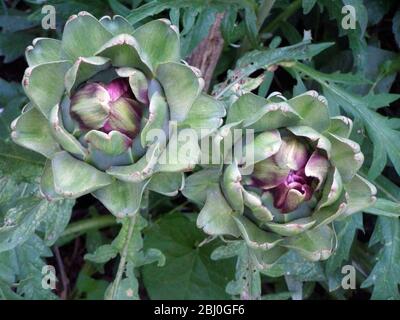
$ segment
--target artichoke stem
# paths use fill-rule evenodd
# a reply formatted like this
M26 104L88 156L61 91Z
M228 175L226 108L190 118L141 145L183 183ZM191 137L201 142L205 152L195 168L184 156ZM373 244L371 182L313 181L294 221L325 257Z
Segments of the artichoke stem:
M138 212L129 218L129 225L127 237L126 237L123 248L120 254L120 260L116 276L114 282L112 283L110 291L108 295L106 295L105 299L108 300L115 300L118 289L124 273L125 274L128 251L130 242L133 235L134 227L136 223L137 217L139 213Z

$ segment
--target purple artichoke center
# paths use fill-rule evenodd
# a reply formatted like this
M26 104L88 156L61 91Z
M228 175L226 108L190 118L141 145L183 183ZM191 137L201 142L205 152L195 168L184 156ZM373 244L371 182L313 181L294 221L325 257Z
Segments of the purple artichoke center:
M260 189L264 192L268 192L272 195L274 207L278 209L283 213L288 213L294 211L304 202L310 200L313 195L317 182L315 176L307 173L314 162L316 155L310 156L306 146L299 140L292 138L287 138L282 141L281 149L273 156L255 164L254 172L251 178L251 185Z
M280 209L282 213L286 213L290 212L294 210L304 201L310 200L313 194L313 190L311 185L314 179L306 176L304 168L296 171L291 170L284 181L276 187L271 190L274 198L274 206L279 209Z
M71 99L71 115L80 125L81 129L86 131L93 129L107 133L114 131L118 131L133 139L139 132L142 115L142 111L139 104L135 99L133 94L130 88L128 80L123 78L118 78L107 84L101 83L89 83L85 85L74 94Z

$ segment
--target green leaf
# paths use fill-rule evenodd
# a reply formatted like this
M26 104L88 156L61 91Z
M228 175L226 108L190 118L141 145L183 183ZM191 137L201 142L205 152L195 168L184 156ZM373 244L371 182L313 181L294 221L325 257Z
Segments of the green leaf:
M346 213L348 215L357 212L362 211L370 207L374 204L376 200L375 196L377 192L376 187L371 183L357 174L353 178L349 183L344 186L346 193L346 204L347 202Z
M247 40L248 38L251 44L255 49L258 45L258 32L257 21L257 17L254 11L254 9L248 8L246 8L245 11L244 21L245 21Z
M231 235L237 237L241 234L233 218L234 212L225 199L221 191L219 186L208 189L207 198L205 203L198 216L197 221L197 226L205 232L210 235Z
M134 30L134 29L130 23L123 17L119 15L116 15L111 18L112 17L106 16L102 17L99 21L108 31L114 35L117 35L125 33L128 34L132 34Z
M185 186L182 192L185 197L198 204L202 206L205 202L207 197L207 190L212 187L218 186L219 176L219 171L212 169L206 169L193 173L186 177Z
M26 94L34 104L43 114L48 119L51 110L55 105L59 103L64 93L64 77L71 65L69 61L64 60L62 61L57 61L39 65L26 69L22 83Z
M391 218L396 218L400 217L400 202L394 202L389 200L378 198L374 205L364 210L367 214L368 213L380 216L385 216Z
M203 233L197 229L195 224L191 218L178 213L174 213L162 217L151 226L145 234L145 248L152 247L158 248L166 255L166 262L165 266L161 268L151 265L145 266L142 270L144 284L152 300L153 299L227 299L228 295L225 292L225 287L227 283L233 276L233 261L219 262L211 261L210 256L211 252L221 243L215 241L199 246L204 239Z
M63 151L56 154L52 161L52 166L54 178L54 183L56 192L66 197L76 198L111 184L112 180L110 176L98 170L92 166L73 157L66 152Z
M16 119L12 123L11 127L13 131L11 135L14 142L33 151L38 152L48 158L52 158L56 152L62 151L53 137L51 131L48 121L41 112L29 105L28 105L26 110Z
M122 218L128 216L132 216L137 213L140 208L143 193L149 181L134 183L126 182L118 180L114 180L110 185L106 186L95 191L93 194L108 210L117 217Z
M19 97L19 96L23 94L22 89L19 83L13 82L8 82L0 77L0 103L5 106L12 100ZM1 119L3 116L0 117Z
M328 128L330 122L328 110L327 103L326 99L315 91L308 91L305 93L297 96L293 98L288 101L289 104L302 118L299 123L299 125L308 126L314 129L319 132L321 132Z
M175 26L171 25L170 21L164 19L160 20L154 20L142 26L133 32L133 36L138 42L140 46L142 54L142 58L154 73L158 65L169 62L179 62L180 56L180 48L179 33Z
M279 235L262 230L255 224L247 218L242 216L234 217L240 231L249 248L257 250L259 249L268 251L282 241L282 239Z
M101 71L107 69L110 65L109 59L101 57L80 57L74 64L67 72L65 76L65 86L68 94L71 94L71 91L84 82Z
M232 95L232 89L239 83L251 75L251 74L260 69L266 69L275 64L285 61L309 59L318 54L332 45L332 43L310 44L307 42L302 42L298 44L290 46L260 51L256 50L248 53L238 60L235 70L232 72L230 77L220 86L214 89L216 98L221 98L227 96Z
M360 67L365 62L365 56L361 54L366 49L367 45L364 37L368 22L368 13L366 8L362 0L337 0L339 1L322 0L321 3L327 10L331 19L335 19L337 21L339 33L341 35L347 35L349 42L350 48L352 49L356 65ZM356 17L352 17L355 19L356 28L349 28L345 29L341 26L343 19L344 15L342 12L342 8L346 5L351 5L354 9L356 13ZM349 15L348 10L345 14Z
M279 102L270 102L266 99L257 96L251 93L243 95L229 108L227 119L227 123L230 123L239 121L243 121L243 127L254 129L255 132L261 132L276 129L282 127L293 126L299 123L301 119L300 115L285 101Z
M87 158L87 151L78 140L74 135L67 131L64 125L63 120L62 113L58 104L56 104L51 111L49 117L49 122L48 126L51 130L52 135L60 145L62 149L70 153L78 158L83 160ZM54 158L53 154L50 158Z
M293 67L309 76L322 85L324 89L332 94L345 111L362 120L374 145L373 160L369 172L369 177L372 179L376 178L384 168L387 161L387 157L389 157L398 173L400 174L400 132L388 126L388 118L385 117L366 107L363 99L356 95L350 93L338 86L332 83L324 81L320 78L321 73L302 64L296 63Z
M224 104L210 96L206 94L202 93L194 102L187 115L185 120L179 124L182 127L188 127L197 131L200 138L211 133L216 129L220 127L223 122L222 118L226 115ZM202 132L202 128L205 132L207 133Z
M226 287L226 291L230 294L234 296L238 296L244 300L259 299L261 295L261 281L260 272L257 263L257 261L252 253L251 249L243 242L239 242L242 244L238 249L236 253L238 255L236 267L235 280L230 281Z
M299 281L323 281L325 277L321 263L317 262L312 262L306 259L299 254L292 250L291 250L279 258L270 268L263 271L263 274L267 275L271 277L279 277L284 275L288 275Z
M366 106L371 109L376 110L380 108L387 107L393 102L399 99L400 99L400 95L398 94L385 93L381 93L379 94L369 94L362 98L364 101Z
M110 59L113 66L116 67L126 67L137 68L139 69L148 75L151 75L150 67L145 64L144 58L142 56L141 50L137 40L128 34L121 34L116 36L115 36L108 41L103 44L95 53L95 55L108 58Z
M148 17L151 16L155 15L169 8L169 5L167 4L156 2L149 2L145 4L136 9L132 10L131 13L125 18L133 25L134 25L139 22Z
M138 285L135 273L135 268L152 263L157 262L159 267L165 263L165 258L159 250L151 249L143 250L143 242L141 232L147 225L146 220L138 213L132 217L121 219L122 227L117 237L113 240L111 244L106 244L97 248L94 253L88 254L85 257L87 260L103 264L114 258L119 254L121 257L119 264L117 273L115 278L108 288L105 294L105 299L127 300L138 299Z
M89 57L94 55L96 51L98 51L102 45L112 38L112 34L106 30L106 28L93 16L87 12L82 11L78 14L71 17L67 22L64 28L62 42L62 49L73 61L81 57Z
M185 183L184 176L183 172L162 172L154 174L151 178L148 185L148 189L155 192L168 196L176 196L183 188Z
M106 245L99 246L93 253L89 253L85 255L85 260L100 264L103 264L115 258L118 254L118 248L117 248L113 245L106 244Z
M151 145L148 149L146 154L135 163L131 165L125 166L114 166L106 171L109 175L114 176L118 179L123 181L130 182L140 182L145 180L150 177L153 173L154 167L158 159L159 153L159 145Z
M170 110L170 120L181 121L185 119L193 104L200 94L204 85L204 81L200 76L200 74L190 67L179 63L168 62L159 65L156 72L156 77L160 82L164 90L165 94ZM179 79L179 81L170 81L173 79Z
M7 143L0 140L0 172L4 175L11 176L17 180L22 181L32 181L40 175L42 171L44 164L44 158L38 154L30 151L24 148L20 147L13 143Z
M149 109L149 119L145 125L142 129L140 134L141 136L141 142L142 146L146 146L148 144L154 141L148 141L149 137L151 137L151 134L152 130L161 130L168 125L169 114L168 105L164 96L157 92L152 95L150 102Z
M384 16L391 8L394 2L393 0L384 1L376 0L365 0L365 5L368 11L368 21L370 25L375 25L379 23Z
M195 166L199 163L200 153L201 152L199 144L197 140L198 138L191 129L185 129L177 133L173 133L168 144L161 154L155 169L155 172L183 172L192 171Z
M31 20L26 12L10 9L6 14L2 15L0 15L0 27L2 28L3 32L9 32L13 33L17 31L26 30L36 26L37 22Z
M85 299L90 300L102 300L104 296L105 291L108 285L107 281L92 278L89 272L83 267L79 273L78 277L76 281L76 287L75 287L78 292L79 297L85 295Z
M181 34L181 47L182 57L186 57L190 55L193 51L208 35L210 29L215 21L216 16L216 12L215 8L209 7L208 8L202 9L198 12L192 8L185 9L187 13L185 16L184 25L184 29Z
M370 241L370 246L377 244L381 244L382 246L376 257L377 262L367 279L362 283L361 287L365 288L373 286L372 299L385 300L396 300L400 299L399 285L400 273L400 265L398 262L400 258L400 222L398 218L379 217L373 234Z
M51 290L43 288L42 284L43 276L42 272L43 268L47 263L44 258L52 256L51 250L45 246L42 240L37 235L32 235L27 241L10 251L0 253L0 261L2 261L3 257L7 259L14 271L16 280L8 284L11 286L16 284L16 294L17 294L27 300L50 300L57 299L57 297ZM13 295L12 299L16 299L15 295Z
M128 8L119 1L117 0L108 0L108 2L112 10L117 14L125 16L129 14L130 13L130 9Z
M25 54L29 67L32 67L40 64L57 61L61 60L61 41L56 39L46 38L37 38L32 42L32 46L27 47Z
M344 183L351 181L361 167L363 163L364 159L364 155L361 153L360 146L352 140L329 134L328 137L330 141L332 146L331 153L331 159L332 163L338 170Z
M325 267L326 273L328 277L330 276L329 286L330 290L336 290L342 283L335 281L333 275L340 272L342 278L341 270L344 264L349 260L349 256L351 248L357 232L357 230L363 230L362 214L360 213L351 216L341 221L335 221L334 225L337 233L338 242L338 246L335 251L332 255L327 261Z
M74 202L69 200L53 202L49 202L32 195L25 195L22 193L17 202L5 212L4 220L0 228L0 252L13 249L24 242L44 223L46 232L45 237L45 241L50 244L55 242L62 232L68 223L72 208ZM23 188L26 184L23 184L18 187ZM23 192L24 188L19 190Z
M286 242L284 245L289 248L296 250L296 251L307 259L314 261L325 260L329 258L333 252L335 247L335 237L334 232L328 225L324 225L319 227L305 232L295 237L286 238Z

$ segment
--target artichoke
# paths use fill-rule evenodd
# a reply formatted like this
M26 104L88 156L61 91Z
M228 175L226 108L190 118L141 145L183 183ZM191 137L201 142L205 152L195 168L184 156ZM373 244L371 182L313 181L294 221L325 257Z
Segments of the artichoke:
M349 139L352 128L352 121L344 116L330 117L326 99L313 90L288 100L276 93L265 99L250 93L242 95L228 110L226 125L220 129L214 140L223 142L224 146L222 152L224 165L219 168L206 167L187 178L184 195L203 206L198 217L197 225L210 235L241 238L246 242L259 266L266 268L289 250L294 250L311 261L325 260L333 253L336 246L336 240L333 222L363 210L374 203L376 190L374 186L358 174L364 158L357 143ZM246 130L251 130L254 139L244 139ZM242 133L239 138L233 133L239 129Z
M134 214L139 208L142 195L145 189L156 191L167 195L175 195L183 186L183 172L191 169L197 163L199 151L198 141L172 139L187 128L196 130L207 128L211 132L219 127L225 114L224 105L202 92L204 82L199 71L180 60L180 43L178 29L167 20L155 20L135 29L122 16L104 17L98 20L87 12L82 12L68 19L63 32L62 39L36 38L26 51L26 59L29 65L25 72L22 84L29 101L18 118L12 124L12 140L18 144L39 153L48 158L41 181L41 193L49 200L64 198L76 198L92 192L113 214L120 217ZM179 153L182 147L192 151L189 157L179 157L173 161L165 156L172 149Z

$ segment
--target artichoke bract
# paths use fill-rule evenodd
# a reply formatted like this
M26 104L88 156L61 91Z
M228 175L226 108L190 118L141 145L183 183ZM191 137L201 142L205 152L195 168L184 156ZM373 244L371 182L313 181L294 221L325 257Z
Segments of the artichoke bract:
M330 117L326 99L314 91L310 91L288 100L279 94L273 94L267 99L249 93L241 96L228 110L226 125L219 130L220 140L226 141L223 154L225 164L220 168L205 168L193 174L187 178L184 195L203 206L196 223L207 233L214 236L240 237L246 242L259 266L266 268L289 250L295 250L306 258L314 261L327 259L335 250L336 240L333 222L365 209L374 203L376 190L374 186L358 174L364 158L357 143L349 139L352 128L352 121L344 116ZM252 130L255 139L227 139L234 129ZM234 150L240 144L242 151L232 156ZM250 158L246 152L253 152Z
M202 92L204 82L199 71L180 60L180 45L178 29L167 20L155 20L135 29L122 16L104 17L98 20L87 12L82 12L68 19L61 39L36 38L26 51L26 59L29 65L21 83L30 101L24 108L22 113L12 124L12 139L18 144L42 154L48 158L41 181L41 192L49 200L64 198L76 198L92 192L114 215L121 217L134 214L138 209L145 188L168 195L175 195L183 186L183 172L191 169L197 162L199 146L197 141L176 142L170 147L171 138L187 128L216 130L221 124L225 113L224 105ZM191 157L160 162L172 147L179 152L180 148L188 148L192 150ZM170 132L170 123L174 123L174 132Z

